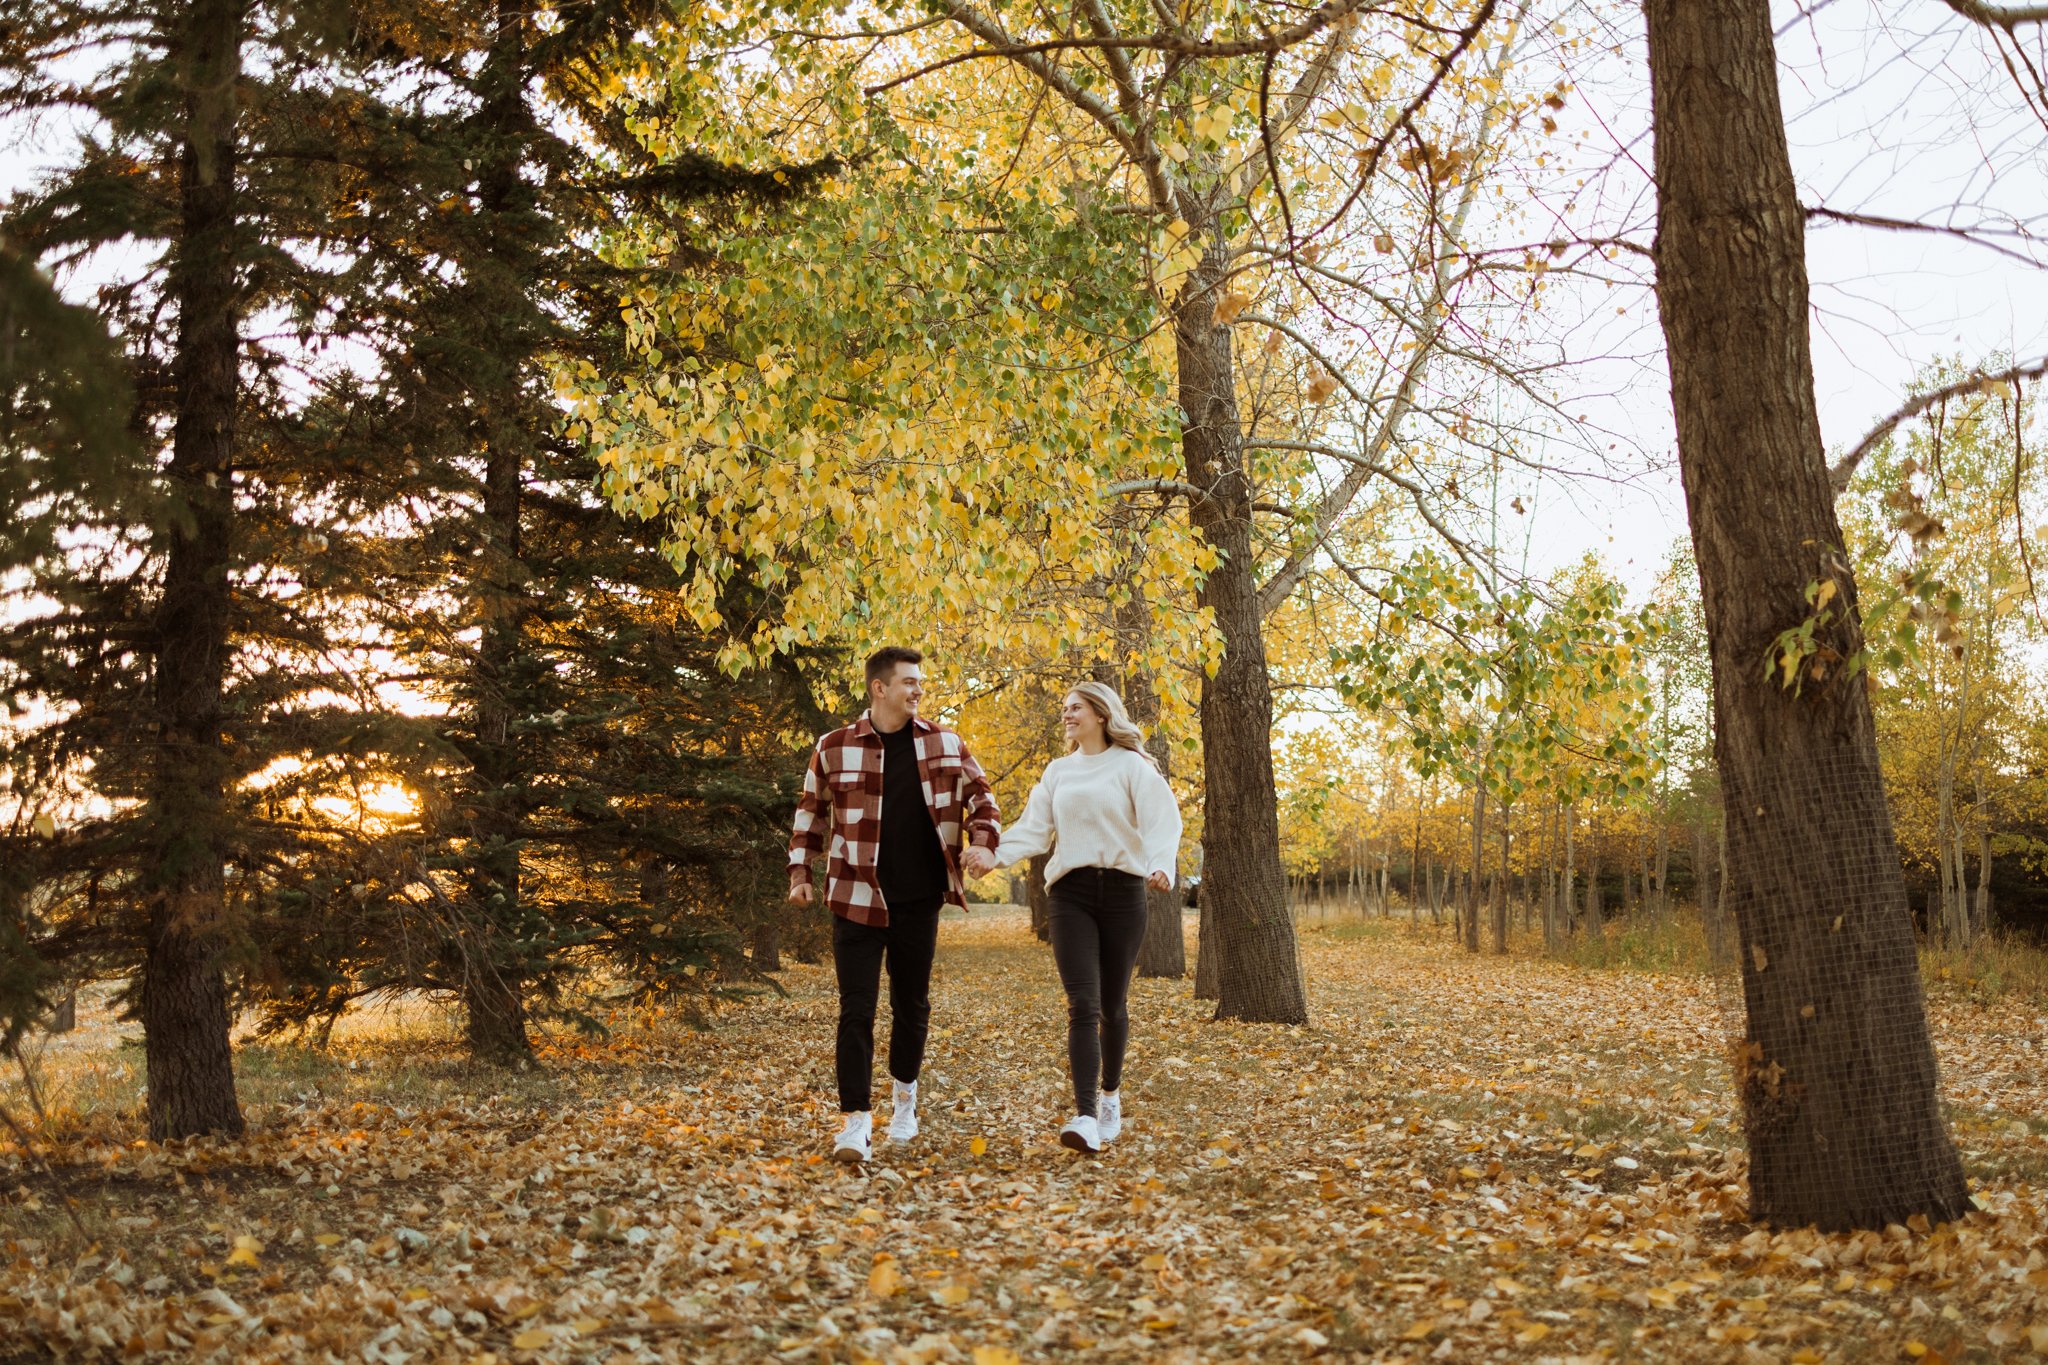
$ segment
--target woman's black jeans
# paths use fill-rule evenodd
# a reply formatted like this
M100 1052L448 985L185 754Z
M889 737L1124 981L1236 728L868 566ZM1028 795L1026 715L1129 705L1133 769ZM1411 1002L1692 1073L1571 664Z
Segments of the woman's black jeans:
M1069 1007L1068 1049L1077 1114L1095 1116L1098 1087L1118 1090L1129 1034L1128 991L1145 931L1148 900L1143 878L1115 869L1085 866L1065 873L1048 891L1050 941Z

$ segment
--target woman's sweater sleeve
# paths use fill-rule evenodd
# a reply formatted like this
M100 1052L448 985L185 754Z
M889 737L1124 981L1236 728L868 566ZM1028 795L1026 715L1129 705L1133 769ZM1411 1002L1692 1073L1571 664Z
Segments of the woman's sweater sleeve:
M1051 795L1044 776L1032 789L1021 817L1003 830L995 855L998 866L1006 866L1048 852L1052 845L1054 831Z
M1162 774L1150 763L1138 764L1133 795L1139 819L1137 823L1148 871L1163 871L1171 878L1176 878L1183 825L1176 798Z

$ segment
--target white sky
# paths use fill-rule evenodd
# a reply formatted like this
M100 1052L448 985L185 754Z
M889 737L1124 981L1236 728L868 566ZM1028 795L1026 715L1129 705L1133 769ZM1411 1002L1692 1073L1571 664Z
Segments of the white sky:
M1921 221L2048 231L2048 129L2027 106L1998 58L1991 36L1933 0L1908 0L1882 9L1864 0L1816 0L1804 6L1774 3L1788 133L1802 201L1841 210ZM1817 396L1824 438L1832 449L1845 447L1904 400L1916 373L1943 356L1975 363L2000 353L2028 359L2048 352L2048 271L1951 237L1814 223L1808 233ZM1576 368L1559 382L1568 409L1606 431L1634 477L1522 489L1534 513L1527 523L1502 516L1502 532L1526 534L1528 567L1537 573L1596 548L1632 586L1645 586L1686 527L1673 457L1668 389L1654 304L1645 288L1592 288L1549 303ZM1565 234L1545 216L1584 236L1626 232L1647 245L1651 232L1649 105L1640 8L1629 0L1560 0L1574 29L1602 29L1612 50L1576 69L1577 90L1560 119L1584 146L1532 210L1536 237ZM13 191L71 148L70 129L55 119L0 141L0 191ZM2006 235L2003 244L2048 261L2048 248ZM1529 241L1531 222L1505 229Z
M2048 235L2048 133L2001 65L1990 36L1934 0L1888 6L1820 0L1817 6L1774 5L1788 138L1802 202L1846 212ZM1813 222L1807 233L1816 393L1824 439L1832 451L1846 448L1905 400L1917 373L1944 356L1975 364L2001 354L2028 360L2048 352L2048 271L1949 236ZM1632 586L1645 586L1685 528L1660 330L1646 290L1582 290L1582 322L1572 333L1588 363L1565 381L1565 390L1587 395L1569 404L1659 465L1626 487L1604 483L1544 489L1529 567L1539 570L1596 547ZM1579 72L1579 86L1561 121L1587 139L1578 170L1612 165L1580 200L1569 221L1589 237L1627 229L1646 246L1651 235L1649 104L1640 10L1633 4L1589 6L1620 49ZM2007 234L1994 240L2048 263L2048 247ZM2039 30L2026 40L2038 52Z

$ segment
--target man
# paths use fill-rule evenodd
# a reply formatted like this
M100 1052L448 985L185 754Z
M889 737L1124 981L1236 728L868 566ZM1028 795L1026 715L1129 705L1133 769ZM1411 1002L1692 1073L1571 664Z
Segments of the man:
M813 899L811 862L829 847L825 896L834 917L833 949L840 999L836 1049L837 1086L844 1124L835 1141L833 1159L852 1165L871 1156L873 1036L881 967L887 961L892 1019L889 1066L894 1082L889 1137L903 1143L917 1136L917 1085L929 1028L929 985L941 908L948 901L965 908L963 876L988 872L1000 834L999 811L985 775L957 734L919 718L923 655L915 649L892 646L877 651L865 663L868 709L855 723L820 737L808 766L789 851L790 902L807 907Z

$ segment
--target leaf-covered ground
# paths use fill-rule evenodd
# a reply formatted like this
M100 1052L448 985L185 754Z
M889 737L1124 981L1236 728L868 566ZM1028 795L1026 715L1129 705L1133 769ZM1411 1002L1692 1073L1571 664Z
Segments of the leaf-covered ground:
M750 1360L1277 1359L2005 1360L2048 1351L2048 1143L2039 1010L1937 994L1936 1021L1955 1126L1986 1209L1959 1226L1832 1237L1747 1227L1726 1083L1727 1000L1711 977L1585 971L1532 958L1469 958L1445 942L1386 925L1315 927L1303 941L1316 1021L1302 1030L1211 1023L1185 983L1138 983L1125 1138L1094 1160L1055 1145L1065 1108L1063 1008L1048 956L1013 913L980 913L945 925L922 1137L853 1172L823 1160L836 1120L830 1085L832 982L825 967L791 967L788 998L763 997L726 1011L710 1034L642 1018L601 1041L555 1040L542 1073L494 1078L464 1070L436 1037L402 1024L345 1031L324 1054L297 1047L244 1049L253 1134L239 1143L149 1148L118 1108L138 1063L102 1020L47 1063L54 1085L103 1102L50 1152L57 1178L0 1137L0 1361L55 1358L295 1360ZM92 1242L60 1210L68 1190Z

